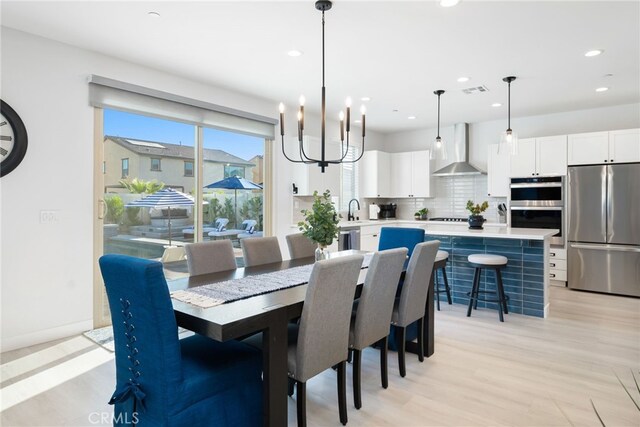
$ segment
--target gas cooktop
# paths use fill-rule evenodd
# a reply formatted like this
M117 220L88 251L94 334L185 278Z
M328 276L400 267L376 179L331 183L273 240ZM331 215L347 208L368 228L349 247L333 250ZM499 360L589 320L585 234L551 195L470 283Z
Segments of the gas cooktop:
M439 218L431 218L430 221L434 221L453 222L467 222L468 220L468 218L451 217L441 217Z

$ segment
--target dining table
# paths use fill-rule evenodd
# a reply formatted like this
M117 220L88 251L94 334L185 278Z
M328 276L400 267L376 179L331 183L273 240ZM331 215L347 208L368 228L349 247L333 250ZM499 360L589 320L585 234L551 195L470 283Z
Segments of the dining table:
M265 426L287 426L287 386L288 382L287 369L287 326L290 320L297 318L301 315L307 288L307 283L296 286L258 295L206 308L172 298L172 303L178 326L221 342L240 339L262 331L263 371L263 418ZM314 257L309 257L213 273L176 279L168 282L169 290L173 292L225 281L274 272L315 263ZM433 276L432 274L425 311L424 344L426 358L434 353L434 307ZM329 258L367 253L359 250L347 250L330 253ZM355 298L359 295L367 271L364 267L359 277ZM413 342L407 342L406 351L417 352L417 345Z

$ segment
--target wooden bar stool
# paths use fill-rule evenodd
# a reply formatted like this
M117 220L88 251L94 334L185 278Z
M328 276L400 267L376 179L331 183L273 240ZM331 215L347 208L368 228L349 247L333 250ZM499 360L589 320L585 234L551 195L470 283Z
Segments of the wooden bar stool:
M440 311L440 303L439 296L440 292L445 292L449 306L452 302L451 293L446 273L446 265L449 255L447 251L438 250L434 265L433 272L433 277L434 289L437 306L437 310ZM444 284L444 287L441 287L439 282L437 273L438 269L441 272Z
M500 322L504 322L503 312L508 315L507 302L509 298L505 295L504 290L501 273L501 269L507 266L508 260L506 257L492 254L473 254L468 256L468 261L475 269L473 283L471 292L466 293L469 298L469 304L466 317L470 317L472 309L477 309L477 305L478 301L493 302L497 302ZM495 270L497 288L495 293L491 291L479 291L481 269L491 269ZM488 299L479 297L479 293L493 294L498 299Z

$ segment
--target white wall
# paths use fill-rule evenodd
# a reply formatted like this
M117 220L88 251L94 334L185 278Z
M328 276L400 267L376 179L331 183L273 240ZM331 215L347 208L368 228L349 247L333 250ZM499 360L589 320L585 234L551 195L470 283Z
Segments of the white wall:
M271 117L277 117L277 101L262 99L210 86L141 66L2 27L1 50L1 97L15 109L25 122L29 138L29 147L24 161L17 169L0 180L0 230L1 244L0 267L0 310L1 336L0 347L3 351L78 333L92 327L93 241L93 111L88 102L87 75L94 74ZM291 232L290 164L282 158L279 144L275 144L274 160L274 202L275 230L281 241L283 252L287 254L283 236ZM39 224L41 210L56 210L59 220L54 224ZM306 122L309 135L319 135L319 118L309 116ZM368 144L372 149L382 147L382 137L369 131ZM287 131L292 136L295 131L295 121L290 113ZM328 123L328 130L338 129L337 123Z
M519 138L540 137L566 134L612 130L619 129L640 128L640 103L616 106L526 117L512 118L512 127L517 133ZM486 171L487 167L488 145L499 143L500 135L506 128L506 119L470 124L469 133L469 159L472 164ZM383 151L398 152L429 149L430 143L436 136L436 129L431 128L385 135ZM453 126L441 128L441 137L447 142L453 142ZM436 169L446 166L451 160L445 161L439 160L436 165Z

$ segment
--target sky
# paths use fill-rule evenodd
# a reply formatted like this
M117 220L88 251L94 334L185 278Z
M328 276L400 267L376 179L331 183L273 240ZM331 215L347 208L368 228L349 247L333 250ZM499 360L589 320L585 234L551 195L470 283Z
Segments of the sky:
M178 122L113 110L104 109L104 134L119 137L152 141L191 146L195 146L195 126ZM222 131L211 128L204 128L204 148L211 148L220 149L239 157L248 160L255 156L264 154L264 139L240 134Z

